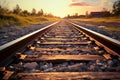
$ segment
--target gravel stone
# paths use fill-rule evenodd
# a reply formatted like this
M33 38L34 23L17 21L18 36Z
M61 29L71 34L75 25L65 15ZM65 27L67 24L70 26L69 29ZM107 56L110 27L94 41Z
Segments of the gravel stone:
M39 65L35 62L30 62L32 63L28 63L24 64L24 67L32 70L33 69L34 69Z
M33 25L26 27L22 26L22 28L15 28L18 27L14 25L13 27L13 25L9 26L3 26L0 30L0 46L6 43L16 39L23 36L24 35L28 34L34 31L42 28L54 22L47 22L49 23L39 24Z
M89 25L82 24L78 22L76 22L75 21L73 22L81 26L85 26L84 27L97 32L110 37L119 41L120 41L120 33L116 32L109 31L104 29L100 27L94 26L87 26ZM102 25L102 27L103 27L103 26Z

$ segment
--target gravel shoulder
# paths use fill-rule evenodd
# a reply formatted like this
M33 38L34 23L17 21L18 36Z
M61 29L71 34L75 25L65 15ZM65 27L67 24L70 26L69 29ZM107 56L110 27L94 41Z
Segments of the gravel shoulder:
M42 28L52 23L53 22L46 22L48 23L41 24L33 25L26 27L22 26L22 28L18 28L18 26L13 25L15 26L8 26L0 27L0 46L6 43L16 39L23 36L24 35L28 34L34 31ZM107 23L99 24L100 23L95 24L97 23L88 22L76 21L72 21L75 23L81 26L83 26L89 29L93 30L97 32L105 35L118 40L119 42L120 40L120 33L119 32L115 32L107 30L103 28L103 27L108 24L110 23L105 24ZM120 27L119 23L117 23L116 26ZM112 24L113 25L116 23Z
M14 25L12 26L13 25L9 26L0 27L0 46L11 41L23 36L24 35L28 34L34 31L42 28L46 26L51 24L52 23L54 22L45 22L47 23L40 24L32 25L25 27L24 26L20 27Z
M97 32L110 37L119 41L120 41L120 34L119 29L120 31L119 27L120 29L120 23L117 23L113 22L115 23L110 22L104 23L106 22L98 23L87 21L77 21L73 20L71 21L81 26L85 26L84 27ZM104 28L107 26L111 26L111 25L116 27L113 28L118 28L118 31L114 31L109 29ZM111 27L111 29L112 29L112 28Z

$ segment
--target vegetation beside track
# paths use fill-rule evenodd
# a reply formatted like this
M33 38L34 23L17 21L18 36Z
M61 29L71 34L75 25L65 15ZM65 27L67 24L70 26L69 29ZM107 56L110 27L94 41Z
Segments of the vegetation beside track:
M120 17L119 16L115 17L108 17L94 18L83 18L71 19L78 22L82 24L84 24L90 26L95 26L101 28L106 29L110 31L116 32L120 32Z
M0 22L0 26L8 26L13 25L11 26L15 25L22 26L26 26L36 24L41 24L45 22L57 20L60 18L52 17L38 16L22 16L14 14L3 14L5 15L0 15L1 17Z

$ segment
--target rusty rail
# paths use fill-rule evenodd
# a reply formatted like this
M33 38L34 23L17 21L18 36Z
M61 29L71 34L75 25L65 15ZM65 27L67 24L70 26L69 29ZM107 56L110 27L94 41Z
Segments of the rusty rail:
M41 34L48 29L50 29L48 28L58 23L59 21L56 22L54 22L54 23L43 28L31 33L19 38L15 40L5 44L1 46L0 47L0 66L7 66L12 60L12 58L15 54L15 52L20 50L25 47L25 46L31 42Z
M30 34L24 36L6 44L0 47L0 67L3 66L1 67L5 66L6 67L9 63L13 61L15 53L19 51L24 51L24 49L26 49L29 44L36 43L40 45L70 45L68 44L75 45L88 45L93 43L94 42L96 43L98 47L100 47L99 46L103 48L114 58L120 59L120 42L118 41L103 35L93 31L80 26L71 22L68 23L72 24L74 28L75 28L79 31L78 32L83 32L80 34L86 34L83 36L87 36L89 38L89 42L85 41L86 42L76 42L74 41L74 43L72 42L54 42L56 41L50 42L40 42L41 38L38 42L36 40L38 37L39 36L44 38L45 34L44 37L42 34L48 30L52 27L54 27L60 22L58 21L48 26L34 32ZM31 76L38 76L34 79L40 78L44 80L47 79L85 79L120 79L119 74L119 72L81 72L47 72L47 73L40 71L42 72L33 72L29 73L19 72L18 73L15 71L15 74L16 75L12 75L14 71L8 71L8 74L10 74L11 74L13 79L22 78L25 80L31 78ZM33 55L27 55L23 53L20 53L21 58L20 56L19 60L23 62L35 62L49 61L54 63L58 63L58 61L62 61L59 63L66 61L82 61L101 60L105 59L102 55L96 54L98 55L68 55L58 55L60 54L54 55ZM93 48L76 48L78 49L72 48L63 49L57 48L39 48L32 46L30 46L30 49L34 51L67 51L77 50L85 51L95 49ZM64 68L61 67L61 71L63 69L69 68L68 70L76 69L80 68L81 64L75 64L77 65L69 66L68 66ZM48 37L45 39L50 40L66 40L64 35L58 36L57 34L56 38L50 38ZM52 67L54 68L49 68L46 70L50 71L50 70L55 68L56 69L58 67ZM73 35L73 39L71 35L71 37L70 40L75 40L74 38L76 38ZM9 77L7 74L7 77L5 78L9 78ZM77 36L79 39L79 35ZM61 27L61 24L60 26L57 27ZM41 34L43 36L40 36ZM76 33L78 34L80 33ZM52 73L52 77L51 75ZM65 75L62 75L63 74ZM27 77L24 77L25 76Z
M107 36L101 34L91 30L78 25L74 23L70 22L71 24L77 27L77 28L88 36L92 38L91 39L95 41L98 45L103 47L109 52L107 53L113 54L111 55L120 59L120 42Z

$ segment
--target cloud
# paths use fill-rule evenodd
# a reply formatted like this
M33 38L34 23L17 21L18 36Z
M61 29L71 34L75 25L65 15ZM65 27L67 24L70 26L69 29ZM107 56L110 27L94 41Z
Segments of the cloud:
M92 6L94 5L86 2L74 2L69 5L70 6Z

